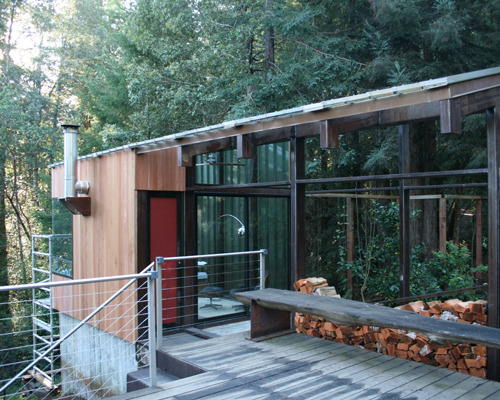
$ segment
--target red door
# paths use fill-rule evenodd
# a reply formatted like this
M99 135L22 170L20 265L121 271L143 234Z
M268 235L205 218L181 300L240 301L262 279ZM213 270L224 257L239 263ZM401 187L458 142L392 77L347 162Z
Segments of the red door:
M177 199L173 198L150 198L150 261L155 261L156 257L172 257L177 256ZM162 263L162 295L163 323L171 323L177 321L177 278L176 261Z

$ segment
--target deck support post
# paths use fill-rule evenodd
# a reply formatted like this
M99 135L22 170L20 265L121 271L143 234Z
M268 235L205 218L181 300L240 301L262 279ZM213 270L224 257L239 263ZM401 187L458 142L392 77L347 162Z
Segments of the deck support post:
M347 221L346 230L347 252L347 262L354 262L354 228L353 205L353 200L351 196L346 199L346 207ZM353 283L352 270L350 267L347 272L347 287L349 295L348 298L352 300L353 294Z
M399 188L400 231L400 269L399 273L400 281L400 297L408 297L410 294L410 218L409 191L405 187L405 180L401 178ZM408 173L410 164L409 137L409 125L405 124L399 126L398 132L399 136L399 169L401 174Z
M301 278L304 278L306 273L305 266L305 202L306 198L305 191L305 184L300 184L296 181L305 177L305 145L304 138L298 138L294 136L290 140L290 171L291 193L291 222L291 278L290 287L292 287L294 282Z
M476 214L475 212L476 226L476 267L477 267L483 264L482 254L483 238L482 212L482 200L478 199L476 203Z
M447 221L447 200L443 194L439 199L439 250L445 252L446 250L446 243Z
M291 314L289 311L285 311L262 307L253 300L251 302L251 334L250 339L254 340L258 340L265 337L273 336L277 336L290 333L291 329Z
M500 281L500 233L499 229L500 207L500 195L499 195L500 183L500 105L486 110L487 124L488 164L488 219L489 223L488 228L488 326L496 328L500 328ZM488 348L488 378L492 380L500 381L500 350L496 349Z
M183 284L185 292L183 296L185 302L184 307L184 325L192 325L196 322L197 316L197 301L196 284L197 271L193 260L186 260L183 278ZM196 211L196 200L194 192L188 191L184 193L183 215L184 219L183 223L184 233L184 254L189 255L196 254L195 248L196 238L196 223L195 219ZM186 186L192 186L194 183L194 167L186 167Z

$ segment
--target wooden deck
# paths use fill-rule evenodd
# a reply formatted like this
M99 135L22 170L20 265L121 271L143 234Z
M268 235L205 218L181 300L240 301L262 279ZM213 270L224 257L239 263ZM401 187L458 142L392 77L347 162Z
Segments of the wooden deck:
M392 357L354 347L294 333L265 341L255 342L245 339L248 333L240 333L196 342L188 345L168 346L168 353L206 369L205 373L164 384L157 388L147 389L120 396L120 399L152 400L169 399L187 400L192 399L323 399L436 399L440 400L455 399L500 399L500 383L473 377L458 373Z

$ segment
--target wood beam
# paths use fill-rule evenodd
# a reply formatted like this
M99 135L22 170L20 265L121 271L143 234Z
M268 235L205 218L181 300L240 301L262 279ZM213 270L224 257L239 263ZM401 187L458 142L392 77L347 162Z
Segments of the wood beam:
M339 135L345 133L373 127L379 125L379 112L369 112L361 115L343 117L329 120L320 121L318 125L318 131L314 132L316 136L319 131L320 139L320 148L339 148Z
M252 142L254 146L258 146L273 143L285 141L290 139L295 128L291 126L282 128L256 132L252 134Z
M236 188L226 187L220 188L216 186L206 186L198 185L186 189L186 191L191 191L208 194L214 195L221 194L233 194L250 196L257 195L265 196L290 197L290 189L270 188L257 188L247 187L249 188L241 187Z
M438 101L428 102L399 107L379 111L379 125L393 125L438 118L440 114L440 104Z
M333 134L329 134L332 139L340 134L378 126L388 126L417 121L440 118L443 126L447 128L442 133L453 132L457 133L462 130L459 121L462 115L467 115L479 112L500 102L500 87L494 87L477 93L468 94L452 99L438 100L372 111L368 109L362 110L359 114L343 116L317 121L303 122L299 120L297 126L286 126L259 131L239 129L233 137L244 137L248 134L252 135L250 142L256 146L288 140L294 131L296 137L309 137L321 135L321 130L328 126L328 130L333 130ZM209 140L199 137L200 143L194 143L190 140L188 144L182 145L179 149L178 162L179 166L192 166L192 156L234 147L235 144L231 137L220 138L210 137ZM324 143L328 146L333 144Z
M455 100L447 99L440 102L440 119L441 133L446 134L450 133L461 134L462 132L462 121L461 108L459 102Z
M320 122L320 147L323 149L339 149L339 133L334 128L334 122L331 120L325 120Z
M286 127L284 128L274 129L267 131L258 132L247 134L241 134L234 137L228 137L184 145L178 147L178 166L193 166L192 158L197 155L228 149L237 148L238 158L252 158L251 154L256 146L288 140L291 137L294 127ZM317 132L318 124L307 124L297 129L309 136L313 132Z
M495 107L498 104L500 104L500 86L496 86L483 91L477 93L473 93L463 96L459 98L462 115L467 115L485 111L489 108Z
M439 250L444 252L446 249L446 243L447 221L447 198L442 195L439 199Z
M405 187L405 180L401 178L399 191L400 223L400 269L399 273L400 279L400 297L406 297L410 295L410 215L409 192ZM409 125L399 125L399 165L400 173L404 174L409 172L410 163L409 138Z
M295 135L297 137L309 137L316 136L319 134L321 121L315 121L317 122L313 122L305 124L298 125L296 126Z
M380 116L378 111L374 112L368 112L358 115L349 116L338 118L332 120L334 130L337 135L339 134L356 131L363 129L365 129L379 125L379 120Z
M488 164L488 261L488 326L496 328L500 328L500 225L499 225L500 213L500 105L486 110L487 124ZM488 378L495 380L500 381L500 351L496 349L488 349Z
M354 262L354 249L355 245L354 240L354 228L353 205L353 198L351 197L346 199L346 216L347 220L346 231L346 238L347 252L346 256L348 262ZM353 283L352 270L350 267L347 272L347 288L349 293L349 298L353 299L352 298L353 294Z
M178 146L178 166L181 167L193 166L193 157L197 155L214 152L225 149L230 148L234 148L234 140L230 137L214 140L201 142L187 146Z
M237 158L242 159L253 159L254 157L254 145L252 141L252 134L247 134L249 135L241 135L237 136Z
M305 173L305 143L303 138L297 138L293 137L290 141L290 171L291 193L290 211L291 219L290 223L291 229L291 285L300 278L304 278L306 273L305 264L305 201L306 197L305 192L305 185L297 182L297 180L304 177Z
M483 237L482 216L482 199L478 199L476 202L476 210L475 214L476 222L476 263L476 267L483 264L482 255L482 241Z
M184 292L182 295L184 299L183 316L183 321L184 325L193 325L197 320L198 309L197 290L195 277L197 276L197 269L194 264L194 260L185 260L184 271L182 278L184 288ZM182 215L183 249L185 255L197 254L196 249L196 213L197 208L196 201L196 197L194 192L186 192L183 194ZM193 168L186 168L186 186L193 185L195 178Z

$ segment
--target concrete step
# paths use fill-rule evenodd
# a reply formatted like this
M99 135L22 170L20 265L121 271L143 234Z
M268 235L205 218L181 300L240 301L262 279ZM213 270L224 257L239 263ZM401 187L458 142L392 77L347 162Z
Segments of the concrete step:
M157 385L158 385L206 372L205 370L191 363L184 361L165 352L158 349L157 354ZM143 389L150 387L150 374L149 367L144 367L140 369L127 374L127 392Z
M130 392L150 387L150 372L148 366L139 370L131 372L127 374L127 392ZM157 386L169 382L174 381L180 379L173 375L168 373L160 368L156 368L157 378Z

